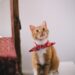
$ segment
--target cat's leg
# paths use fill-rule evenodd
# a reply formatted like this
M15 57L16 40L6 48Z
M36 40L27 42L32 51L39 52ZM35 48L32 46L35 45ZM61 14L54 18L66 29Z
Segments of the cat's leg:
M49 73L49 66L46 66L44 70L44 75L48 75Z
M59 64L59 62L60 64L59 59L56 52L55 48L52 46L51 48L53 55L51 62L51 65L50 70L54 73L58 73Z
M35 75L40 75L40 74L39 70L34 68L33 70L34 74Z
M33 68L35 69L33 69L34 75L38 75L38 73L37 69Z

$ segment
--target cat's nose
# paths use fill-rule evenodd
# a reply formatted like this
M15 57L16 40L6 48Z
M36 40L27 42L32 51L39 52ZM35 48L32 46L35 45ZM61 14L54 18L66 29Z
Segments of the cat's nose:
M44 34L43 32L40 36L42 36L40 37L44 36Z

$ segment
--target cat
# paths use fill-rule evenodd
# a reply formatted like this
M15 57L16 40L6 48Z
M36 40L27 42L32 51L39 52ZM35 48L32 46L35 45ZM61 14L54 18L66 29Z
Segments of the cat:
M52 43L48 41L49 32L46 21L44 21L41 23L42 24L38 26L30 25L30 29L32 34L32 36L35 42L36 46L31 49L30 51L32 54L32 64L34 75L40 75L40 74L44 75L48 75L50 72L50 75L53 75L54 72L58 72L59 64L59 59L57 55L56 51L53 45L56 43Z

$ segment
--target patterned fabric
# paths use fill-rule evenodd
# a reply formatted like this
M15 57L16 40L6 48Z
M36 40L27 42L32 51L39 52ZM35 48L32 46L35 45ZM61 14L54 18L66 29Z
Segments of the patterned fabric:
M13 39L10 37L3 37L1 38L0 39L0 57L7 57L16 58L16 54L14 44Z
M39 45L35 43L37 45L30 50L28 51L30 52L34 51L38 51L47 47L49 47L55 44L56 43L52 42L47 41L45 44L41 45Z

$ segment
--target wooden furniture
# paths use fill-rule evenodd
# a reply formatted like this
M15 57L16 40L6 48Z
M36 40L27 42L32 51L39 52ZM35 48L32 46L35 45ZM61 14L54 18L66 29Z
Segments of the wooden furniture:
M13 38L14 36L15 47L17 55L18 60L17 65L18 63L18 70L21 75L22 75L21 62L21 53L20 40L20 33L21 25L19 17L19 11L18 4L18 0L10 0L11 10L11 15L12 29L12 34L14 35Z
M20 32L21 26L19 18L18 2L18 0L9 0L10 2L10 9L11 17L10 15L11 19L11 23L12 35L11 37L0 37L0 75L22 75L21 62L21 55L20 40Z
M10 32L9 29L9 25L11 28L12 32L13 33L13 28L13 24L10 23L11 20L9 20L11 16L10 14L12 14L8 11L10 11L10 0L5 1L1 0L1 2L0 7L1 5L0 10L0 29L2 26L2 30L0 31L1 33L2 31L2 34L0 33L0 37L1 35L0 40L0 75L16 75L17 71L16 64L17 66L17 58L16 51L14 43L14 37L13 39L14 35L12 34L12 37L11 35L10 37L11 32L11 31ZM3 35L4 33L8 33L9 31L10 33L8 37L8 35ZM8 31L6 32L3 31ZM5 16L6 15L8 16Z
M17 59L15 50L14 43L12 37L1 37L0 40L0 75L16 75L16 67Z

